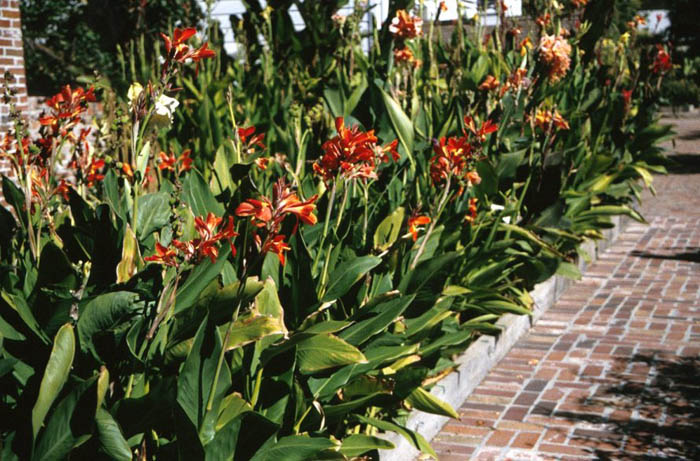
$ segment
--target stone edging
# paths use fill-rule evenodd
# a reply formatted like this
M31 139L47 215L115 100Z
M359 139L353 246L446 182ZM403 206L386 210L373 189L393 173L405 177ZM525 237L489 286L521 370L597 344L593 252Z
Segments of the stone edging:
M440 381L431 389L430 393L458 409L491 370L556 301L573 281L558 275L554 275L538 285L529 293L534 300L532 317L505 313L495 324L503 329L498 337L482 336L469 346L464 353L455 360L457 368ZM576 264L583 275L588 265L598 259L599 255L609 247L629 221L627 217L614 216L611 220L614 226L603 231L603 239L595 242L590 240L583 242L582 247L590 257L590 263L580 260ZM421 434L426 440L431 441L440 431L450 418L414 410L409 416L406 427ZM384 437L397 447L392 450L380 450L380 461L405 461L415 459L420 453L401 435L394 433L387 433Z

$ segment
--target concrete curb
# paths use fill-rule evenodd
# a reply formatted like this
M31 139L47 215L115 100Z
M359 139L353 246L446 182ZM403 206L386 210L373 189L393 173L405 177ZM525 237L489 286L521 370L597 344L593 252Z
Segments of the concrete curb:
M503 329L497 338L490 336L482 336L469 346L465 352L454 361L458 364L457 369L438 382L431 390L432 395L450 404L453 408L458 409L489 372L528 331L555 302L570 285L572 280L556 275L537 285L530 293L534 301L532 317L510 314L503 315L495 324ZM587 240L581 245L590 258L588 263L582 259L576 262L579 269L583 274L589 264L597 260L600 254L610 246L631 219L624 217L616 216L611 219L613 227L603 231L603 239L598 241ZM407 420L406 427L421 434L428 441L432 440L440 431L450 418L414 410ZM396 445L394 450L379 450L381 461L405 461L415 459L420 453L411 443L397 433L387 433L382 437Z

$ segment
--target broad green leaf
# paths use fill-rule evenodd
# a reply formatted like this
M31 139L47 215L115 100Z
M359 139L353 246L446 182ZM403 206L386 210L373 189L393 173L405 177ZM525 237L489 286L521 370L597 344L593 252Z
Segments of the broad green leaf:
M136 224L136 230L139 240L143 240L154 232L160 229L170 221L171 210L169 202L170 198L169 193L161 192L144 195L138 199L138 204Z
M215 198L206 182L197 171L191 170L185 177L183 181L182 200L189 205L192 211L195 216L206 216L210 211L218 216L222 216L224 212L224 208Z
M217 421L216 430L218 431L231 421L241 414L249 411L253 411L253 409L249 403L245 400L244 400L240 394L234 392L231 394L226 396L223 400L220 407L221 411Z
M96 355L96 351L92 341L94 335L105 332L129 320L143 308L143 302L138 301L139 296L135 293L123 291L117 291L100 295L87 302L81 309L77 327L82 352L91 351Z
M425 438L418 433L392 422L375 418L367 417L360 415L355 415L355 418L361 422L375 427L384 431L396 432L402 436L407 440L417 449L423 453L431 456L436 459L439 457L437 455Z
M180 373L177 384L177 402L198 431L203 443L214 437L215 418L211 419L212 428L203 427L208 411L217 417L219 406L227 392L231 382L231 376L226 360L222 363L213 400L214 405L210 411L207 407L216 373L219 357L222 352L222 342L218 331L207 316L202 323L195 337L194 342Z
M303 340L297 344L297 359L300 371L305 374L309 374L339 366L351 364L367 363L367 360L361 351L339 338L329 334L319 334Z
M556 274L560 275L573 280L580 280L582 276L577 266L571 263L565 261L561 261L557 269Z
M229 245L223 245L215 264L208 259L205 260L196 267L177 291L176 301L174 311L177 314L192 306L200 295L213 279L217 277L223 269L231 250Z
M101 450L113 460L120 461L131 461L132 455L129 445L125 439L117 423L109 412L103 408L99 408L96 413L95 418L97 433Z
M255 311L251 311L237 319L232 328L226 346L227 351L246 345L272 335L284 335L287 331L281 318L262 315Z
M339 449L339 442L326 438L295 435L280 438L276 443L267 444L252 457L251 461L305 461L317 459L322 452L328 450L335 450Z
M375 249L380 251L384 251L391 247L398 237L402 226L405 214L405 210L403 207L399 207L381 221L374 234L373 240Z
M32 426L34 439L36 439L37 435L43 424L45 417L54 401L67 381L74 358L76 345L73 327L69 324L65 324L58 331L55 337L51 353L42 378L37 399L32 410Z
M372 308L373 317L360 321L346 329L338 336L352 345L358 345L382 331L398 319L400 316L412 302L415 296L403 296L380 304Z
M321 301L326 302L332 301L341 297L347 293L353 285L357 282L367 273L381 263L381 258L374 256L363 256L342 263L331 272L329 278L330 281Z
M362 455L369 451L376 450L389 450L395 448L394 444L386 440L377 437L360 434L355 434L343 439L340 451L341 453L350 458L357 457Z
M94 409L81 408L78 404L84 394L91 386L92 382L88 381L75 388L57 404L38 440L31 459L36 461L55 460L64 460L76 444L82 438L80 433L76 433L72 426L72 422L79 412L86 411L94 411ZM94 418L94 412L87 414L90 418Z
M45 333L44 333L23 296L19 294L15 295L10 294L3 290L0 295L3 299L19 316L27 327L33 332L45 343L48 344L50 340Z
M436 397L421 387L419 387L413 390L406 400L407 403L418 410L433 414L451 417L459 420L459 416L455 410L447 403Z
M232 166L227 154L226 146L222 144L217 150L214 163L214 170L210 180L211 190L216 196L228 189L233 191L233 185L231 181L231 177L229 170Z
M393 127L398 136L400 141L404 148L412 165L414 162L413 156L414 140L414 131L413 124L410 119L403 110L400 104L381 88L381 84L377 84L377 88L379 89Z

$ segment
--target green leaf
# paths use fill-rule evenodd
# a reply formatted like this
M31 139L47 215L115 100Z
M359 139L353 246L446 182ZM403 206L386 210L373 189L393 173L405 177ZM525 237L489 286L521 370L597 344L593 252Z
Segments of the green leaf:
M64 460L79 440L80 434L75 432L80 428L73 429L74 419L81 410L86 411L79 404L84 394L91 386L91 380L80 385L72 391L57 404L55 409L52 413L47 424L38 441L35 449L33 453L32 460L41 461L54 461Z
M412 302L415 296L403 296L377 305L371 310L375 315L369 319L358 322L342 332L339 337L351 344L356 345L361 344L373 336L377 334L396 321L399 317Z
M436 397L421 387L418 387L412 391L406 400L412 407L425 412L449 417L459 419L459 416L455 410L447 403Z
M100 295L86 303L80 310L80 314L77 327L82 352L91 351L97 356L92 339L94 335L105 332L117 326L130 319L139 311L143 308L143 303L138 301L139 296L135 293L123 291L117 291Z
M368 362L361 351L339 338L329 334L319 334L303 340L297 344L297 359L300 371L305 374L309 374L335 367L343 365L365 363Z
M253 409L249 403L245 400L244 400L240 394L234 392L224 398L221 404L221 412L217 421L216 429L219 430L231 421L243 413L253 411Z
M198 432L203 429L208 403L216 373L219 356L222 351L222 342L218 331L207 316L200 326L195 337L193 345L183 366L177 384L177 401ZM231 383L231 377L228 365L224 362L222 364L213 401L216 405L210 410L214 415L218 415L218 407L226 394ZM213 433L205 435L200 433L200 437L205 439L213 438ZM212 425L216 424L214 419Z
M340 452L349 458L358 457L371 450L389 450L395 448L394 444L386 440L377 437L360 434L355 434L343 439Z
M399 236L405 215L405 210L403 207L399 207L381 221L376 230L373 238L374 248L380 251L384 251L390 248Z
M581 280L582 276L577 266L571 263L565 261L561 261L556 271L556 274L560 275L573 280Z
M223 206L216 200L209 187L199 172L192 170L186 176L183 182L182 200L189 205L192 211L195 216L206 216L210 211L218 216L222 216L224 212Z
M69 324L65 324L58 331L55 337L51 353L42 378L37 399L32 411L32 426L34 439L36 439L37 435L43 424L44 419L56 397L57 397L68 378L75 354L75 337L73 327Z
M23 296L21 294L15 295L11 295L3 290L0 295L3 299L19 316L26 326L40 338L44 343L48 344L50 340L44 332L36 319Z
M119 426L110 413L106 410L102 408L98 408L95 416L96 428L101 450L113 460L124 461L131 461L132 455L129 445L125 439Z
M336 450L340 447L338 442L327 438L295 435L280 438L276 443L265 444L253 457L250 461L305 461L317 459L322 452L328 450Z
M374 256L362 256L354 259L348 262L344 262L331 273L329 278L330 282L324 295L321 301L326 302L332 301L341 297L347 293L353 285L363 277L368 272L381 263L381 258Z
M413 445L416 449L437 459L438 457L428 442L420 434L400 425L388 421L375 418L367 417L360 415L354 415L361 422L375 427L384 431L396 432L401 435Z
M208 258L201 263L192 271L183 284L177 291L174 313L179 313L192 306L203 291L210 283L215 278L221 273L229 255L231 250L229 245L224 245L221 249L218 258L214 264Z
M143 146L136 158L136 170L140 175L141 178L144 178L150 155L150 141L147 141Z
M377 86L384 102L393 127L398 136L400 141L404 148L411 164L414 164L413 154L414 142L414 133L413 124L401 107L401 105L382 89L378 82Z
M238 318L232 327L226 346L227 351L246 345L272 335L285 335L287 331L281 318L261 315L256 311L252 311Z
M144 195L138 199L138 205L136 223L136 230L139 240L143 240L154 232L160 229L168 223L171 215L171 210L169 202L170 198L169 193L161 192Z

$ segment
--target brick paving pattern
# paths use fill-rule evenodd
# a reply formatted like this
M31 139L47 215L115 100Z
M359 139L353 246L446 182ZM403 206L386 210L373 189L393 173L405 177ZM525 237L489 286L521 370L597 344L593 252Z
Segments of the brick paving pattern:
M647 198L644 210L650 225L630 223L615 243L587 270L582 280L571 286L558 301L490 373L458 411L461 420L450 420L432 443L442 461L470 460L700 459L700 251L700 118L676 122L679 137L674 158L679 161L669 176L658 178L659 198Z

